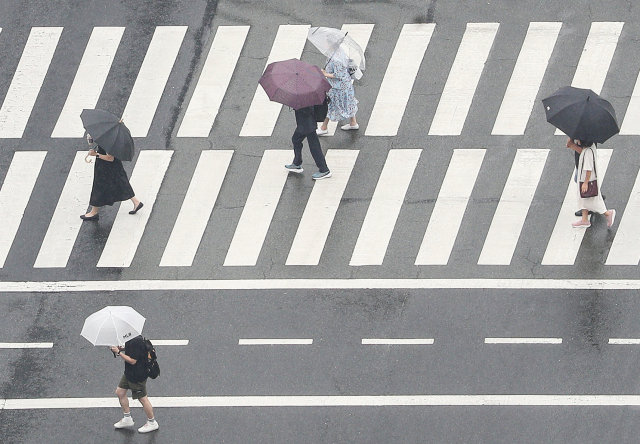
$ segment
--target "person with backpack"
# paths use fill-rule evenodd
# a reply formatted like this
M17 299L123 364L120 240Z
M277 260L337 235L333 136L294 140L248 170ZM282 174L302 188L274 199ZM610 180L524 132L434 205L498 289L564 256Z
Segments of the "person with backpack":
M125 366L124 373L117 386L116 393L125 416L113 426L118 429L133 426L134 421L130 413L129 403L126 391L131 390L133 399L138 399L142 405L148 419L146 423L142 427L138 428L138 432L145 433L158 430L159 426L154 417L153 408L147 396L146 386L146 382L149 375L148 371L150 362L157 368L157 362L155 362L155 351L152 347L150 342L139 335L126 342L124 347L118 347L114 346L110 347L111 351L122 358L125 362ZM154 373L150 376L154 379ZM147 347L151 346L151 350Z
M317 124L314 114L314 106L310 106L294 110L297 125L292 138L294 153L294 158L292 163L284 167L291 172L299 174L303 172L302 163L302 153L303 141L306 137L311 154L319 170L311 176L313 180L320 180L328 178L332 175L326 163L316 131Z

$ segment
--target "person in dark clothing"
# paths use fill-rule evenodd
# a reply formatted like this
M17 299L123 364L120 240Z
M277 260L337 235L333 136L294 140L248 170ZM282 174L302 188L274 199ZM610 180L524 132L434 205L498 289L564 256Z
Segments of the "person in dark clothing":
M125 362L125 370L116 390L116 394L124 413L124 417L113 426L118 429L133 426L135 421L131 418L127 391L131 389L132 398L140 401L148 418L147 423L137 430L141 433L146 433L159 429L158 424L154 417L153 408L147 396L146 387L147 378L145 368L145 362L147 350L142 336L137 336L126 342L124 347L118 347L114 346L110 347L111 351L122 358Z
M88 156L95 156L95 161L93 182L90 200L91 210L87 213L79 217L86 221L96 221L100 218L98 212L100 207L107 205L111 206L113 203L131 199L134 209L128 214L135 214L143 207L143 203L137 199L127 176L121 161L113 156L109 155L100 147L96 145L96 149L89 149ZM93 143L91 137L87 134L87 141L91 146Z
M295 117L297 126L292 138L294 153L294 159L292 164L284 166L290 171L296 173L303 173L302 162L302 152L303 142L306 137L311 154L319 170L311 176L314 180L318 180L331 177L331 173L326 163L316 131L317 125L313 113L313 106L295 110Z

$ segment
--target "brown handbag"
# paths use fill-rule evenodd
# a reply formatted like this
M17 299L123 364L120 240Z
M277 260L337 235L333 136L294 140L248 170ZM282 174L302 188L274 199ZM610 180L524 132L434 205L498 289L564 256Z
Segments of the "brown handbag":
M581 198L588 198L597 196L599 191L598 190L597 179L595 180L589 181L587 187L587 191L585 192L582 191L582 185L584 182L579 182L580 190L580 194ZM595 155L592 149L591 150L594 161L594 173L597 177L595 162Z

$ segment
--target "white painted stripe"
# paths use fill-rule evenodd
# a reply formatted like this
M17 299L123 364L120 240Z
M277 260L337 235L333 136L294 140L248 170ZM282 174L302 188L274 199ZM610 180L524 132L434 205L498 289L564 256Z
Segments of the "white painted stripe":
M362 339L362 344L365 345L431 345L434 343L434 339Z
M250 26L219 26L205 62L197 84L176 137L208 137L235 69L249 30Z
M51 136L55 138L68 137L81 137L85 134L80 115L83 109L93 109L97 104L125 29L124 27L94 27L65 103Z
M607 265L637 265L640 261L640 230L637 228L640 227L640 171L636 178L635 183L625 207L624 214L617 214L616 218L619 222L614 222L619 224L605 263Z
M595 93L600 94L606 78L624 23L622 22L593 22L579 61L572 83L573 87L592 89ZM555 134L559 135L563 134L560 130L556 130Z
M283 165L290 163L293 155L290 150L266 150L264 153L232 240L225 259L224 266L255 266L257 261L287 178L289 172Z
M97 267L129 267L133 259L151 213L160 187L173 153L171 150L146 150L140 152L136 165L130 180L131 185L138 199L144 203L144 208L134 215L127 214L133 207L130 202L122 202L101 256L98 262Z
M639 345L640 343L640 339L632 339L614 338L610 338L608 342L609 344L616 345Z
M185 346L189 344L189 340L157 340L153 339L155 340L151 340L152 344L155 346Z
M160 266L191 266L212 212L233 154L233 150L211 150L202 151L176 221L160 262Z
M239 339L239 345L312 345L314 339Z
M574 228L571 224L579 219L574 214L577 209L578 204L577 195L577 185L574 181L574 172L572 172L563 203L554 228L548 243L541 265L573 265L576 258L586 230L583 228ZM597 149L598 157L598 185L601 190L603 184L606 172L612 152L612 149Z
M355 246L350 265L354 266L369 265L382 265L385 254L410 183L422 151L421 149L394 149L389 151L388 156L381 174Z
M562 344L562 338L485 338L485 343L490 344Z
M367 127L365 135L372 136L396 136L425 53L435 28L435 24L404 24L398 39L377 96Z
M421 406L554 406L577 407L604 406L640 406L640 395L528 395L505 394L499 395L342 395L261 396L203 396L181 397L148 397L155 408L209 407L346 407ZM0 406L4 404L4 410L114 408L119 407L117 398L112 396L103 398L52 398L0 399ZM132 407L141 407L138 401L131 401Z
M286 265L314 265L318 264L332 224L359 152L355 150L328 150L326 157L327 163L332 173L332 178L315 181L310 197L307 203L286 261Z
M18 138L22 137L50 64L63 29L62 27L33 27L28 38L27 42L0 110L0 138Z
M466 29L443 91L429 131L429 135L457 135L461 134L468 113L479 81L483 71L499 26L499 23L468 23Z
M94 163L85 163L86 151L77 152L43 241L34 265L35 268L43 268L66 267L78 234L83 222L79 216L86 212L90 197L93 179Z
M343 24L341 30L349 35L362 49L365 53L374 25L375 24ZM333 136L337 128L339 122L334 122L330 121L327 128L328 132L327 136ZM319 128L321 123L317 123Z
M137 77L122 117L133 137L146 137L180 48L188 26L158 26L155 31Z
M560 31L562 26L562 22L531 22L515 66L492 131L491 135L523 135L536 99L537 95Z
M446 265L448 261L464 215L466 207L477 178L486 150L482 149L455 149L434 207L414 265Z
M11 163L0 189L0 244L0 268L4 267L5 262L19 227L46 155L46 151L28 151L26 152L15 152Z
M620 128L620 135L640 135L640 73L639 73L625 114L624 119Z
M258 84L253 99L239 135L242 136L271 136L279 115L282 105L276 102L271 102L262 87ZM306 41L309 25L280 25L268 58L265 67L273 62L286 60L294 58L300 58Z
M463 289L526 290L606 290L633 291L640 290L640 280L628 279L329 279L279 279L199 280L195 279L181 280L146 280L86 281L0 282L0 293L35 292L56 293L125 291L126 292L155 290L172 291L195 290L279 290L298 289L302 290L343 289Z
M0 342L0 349L29 349L50 348L54 347L52 342L36 342L18 343L14 343Z
M488 265L509 265L511 261L534 195L543 171L549 150L545 149L518 149L506 183L477 264Z

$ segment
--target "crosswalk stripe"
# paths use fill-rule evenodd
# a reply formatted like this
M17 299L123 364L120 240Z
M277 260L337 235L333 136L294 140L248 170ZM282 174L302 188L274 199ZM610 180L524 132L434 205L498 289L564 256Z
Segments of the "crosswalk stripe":
M573 265L576 258L585 233L585 228L573 228L571 223L579 219L574 214L577 209L578 204L577 197L578 193L577 189L577 185L574 181L574 173L573 171L568 185L564 200L553 231L549 240L541 265ZM598 161L598 186L601 189L612 153L612 149L597 149Z
M640 135L640 72L636 78L636 82L621 126L619 134L622 135Z
M326 160L332 173L332 178L316 181L303 214L286 261L286 265L314 265L318 264L332 224L359 152L355 150L328 150Z
M368 209L350 261L350 266L373 265L382 265L386 251L410 183L422 151L421 149L394 149L389 151L383 170L380 176L372 199Z
M362 49L365 53L374 25L375 24L344 24L341 29L341 30L349 35ZM328 130L327 136L333 136L337 127L339 122L330 121L327 128Z
M4 267L6 259L17 232L46 155L46 151L32 151L28 152L15 152L5 178L0 189L0 221L2 221L2 228L0 232L0 268Z
M86 151L81 151L76 153L74 160L43 241L34 265L35 268L43 268L66 267L81 226L83 222L79 216L85 213L89 202L93 178L94 165L85 162Z
M83 109L93 109L97 104L125 29L124 27L94 27L65 103L51 136L55 138L66 137L81 137L85 133L80 116Z
M127 214L132 208L129 202L120 203L120 207L101 256L98 262L97 267L129 267L135 254L153 208L159 189L173 154L172 150L146 150L140 152L137 162L130 180L131 185L138 199L145 204L144 208L135 215Z
M468 23L439 102L428 135L460 135L467 117L477 86L483 71L499 27L499 23Z
M293 154L291 150L266 150L264 153L242 213L225 259L224 266L254 266L257 261L287 178L289 173L283 166L291 161Z
M282 105L276 102L271 102L265 92L262 86L258 85L248 112L245 118L240 134L241 137L250 136L271 136L279 116ZM287 60L293 58L300 58L306 41L309 25L280 25L265 67L271 63L277 61Z
M624 23L622 22L594 22L591 26L589 34L586 41L571 85L578 88L585 88L593 90L595 93L600 94L606 78ZM560 130L556 130L554 135L560 135L564 134Z
M414 265L447 265L456 238L472 191L485 155L486 149L455 149L434 207Z
M562 25L560 22L530 22L529 27L496 119L491 135L520 135L524 134L534 104Z
M435 28L435 24L404 24L387 68L366 129L365 135L372 136L396 136L425 53Z
M623 215L616 216L621 217L617 230L605 263L607 265L637 265L640 261L640 230L637 228L640 227L640 172L639 172L625 208Z
M63 29L62 27L33 27L31 31L0 111L0 138L22 138L26 126L52 59Z
M545 165L549 149L518 149L506 183L477 263L483 265L506 265L510 264L528 212Z
M241 52L250 28L249 26L219 26L205 62L197 84L176 137L208 137L236 67Z
M133 137L146 137L180 48L188 26L158 26L155 31L139 72L122 117Z
M202 151L197 165L176 221L160 262L160 266L191 266L197 251L219 193L233 154L233 150L210 150Z

